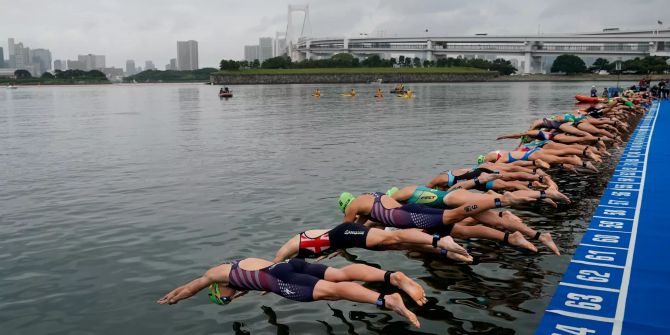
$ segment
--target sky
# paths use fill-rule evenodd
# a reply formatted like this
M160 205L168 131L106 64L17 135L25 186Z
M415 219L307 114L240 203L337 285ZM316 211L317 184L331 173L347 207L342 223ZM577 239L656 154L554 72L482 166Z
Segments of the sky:
M199 67L217 67L221 59L243 59L243 45L258 44L258 37L274 37L277 31L286 32L288 5L309 5L309 22L307 34L317 37L331 36L336 37L382 36L469 35L486 32L490 35L585 32L598 31L604 28L618 27L624 29L656 29L658 19L670 26L670 8L667 0L604 1L598 0L367 0L308 1L260 0L232 1L228 0L48 0L0 0L0 44L7 58L7 38L11 37L29 47L51 49L53 59L76 59L79 54L91 54L106 55L107 66L124 67L126 59L133 59L139 67L150 59L161 70L172 58L176 58L176 40L196 40L199 44ZM295 14L294 19L301 21L301 14Z

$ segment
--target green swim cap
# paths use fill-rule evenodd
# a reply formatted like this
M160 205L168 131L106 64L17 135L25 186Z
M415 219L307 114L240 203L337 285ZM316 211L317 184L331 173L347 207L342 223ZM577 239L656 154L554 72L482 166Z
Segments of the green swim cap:
M209 292L208 294L211 302L214 303L218 305L225 305L231 302L233 300L229 297L221 296L221 293L219 289L219 285L218 283L214 283L209 286Z
M481 164L485 162L485 155L479 155L477 158L477 164Z
M523 143L527 143L531 142L531 140L527 135L523 135L520 139L521 142Z
M635 105L630 101L625 101L624 104L629 107L633 107Z
M342 192L339 198L339 206L342 212L344 213L346 209L349 205L354 199L355 198L352 193L346 192Z
M390 197L395 193L399 191L399 188L398 188L394 186L395 187L392 187L386 191L386 195Z

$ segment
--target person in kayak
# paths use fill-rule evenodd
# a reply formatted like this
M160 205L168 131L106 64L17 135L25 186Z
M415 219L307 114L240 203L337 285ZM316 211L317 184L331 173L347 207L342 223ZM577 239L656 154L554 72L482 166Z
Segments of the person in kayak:
M322 264L311 264L299 259L292 259L284 262L276 263L257 258L248 258L220 264L206 271L202 276L174 289L158 300L158 304L175 304L182 300L189 298L209 286L209 300L218 305L226 305L241 295L235 293L253 290L271 292L291 300L302 302L325 300L333 301L344 300L375 305L380 308L387 308L406 318L410 323L419 329L420 323L415 314L407 309L400 294L396 293L384 295L367 288L353 281L372 282L384 282L387 286L399 289L408 294L417 305L421 306L426 303L425 291L419 284L401 272L384 271L364 264L353 264L341 268L329 267Z

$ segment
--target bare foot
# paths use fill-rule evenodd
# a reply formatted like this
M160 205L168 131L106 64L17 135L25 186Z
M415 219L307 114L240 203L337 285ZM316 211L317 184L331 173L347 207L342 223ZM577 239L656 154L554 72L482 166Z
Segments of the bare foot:
M545 189L545 193L547 197L553 200L561 201L566 203L570 203L571 202L569 198L562 193L556 190L547 189L546 191Z
M471 255L464 255L448 251L446 253L446 257L452 260L459 261L457 262L471 263L475 260L474 259Z
M548 188L548 185L543 184L538 181L533 181L531 185L533 185L531 186L537 188L541 188L545 189Z
M410 278L401 272L395 272L391 274L390 282L393 286L397 287L407 293L419 306L423 306L427 301L424 289L420 285Z
M558 248L554 242L552 238L550 233L542 233L539 238L539 241L550 249L555 255L560 256L560 253Z
M594 153L587 151L586 156L596 162L601 163L602 163L602 158L598 155Z
M535 162L535 165L544 169L549 169L550 167L550 165L546 162L540 159L537 159L533 162Z
M534 252L537 252L537 248L531 243L525 239L521 233L517 231L509 235L508 242L509 240L509 244L515 246L530 250Z
M589 170L593 171L593 172L597 173L600 171L590 162L585 162L584 167Z
M393 294L387 295L385 297L385 306L389 309L404 317L408 319L408 321L414 325L415 327L420 328L420 324L417 316L406 308L401 297L397 292Z
M467 256L468 254L467 250L457 243L455 242L451 236L444 236L438 241L437 245L441 248L453 252Z

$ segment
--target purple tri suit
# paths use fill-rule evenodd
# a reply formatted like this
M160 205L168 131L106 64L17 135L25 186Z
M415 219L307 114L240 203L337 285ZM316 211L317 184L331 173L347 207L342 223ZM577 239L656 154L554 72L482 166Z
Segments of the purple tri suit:
M381 202L381 197L385 195L381 192L369 193L374 196L374 203L369 216L372 220L387 226L405 229L406 228L418 228L423 229L431 233L438 233L444 236L450 234L454 224L445 225L443 222L443 216L444 210L442 209L428 207L420 204L406 204L398 208L385 208Z
M245 270L239 267L239 261L233 261L229 276L229 287L241 291L255 290L272 292L288 299L304 302L313 301L313 293L316 283L320 280L324 279L325 272L328 267L321 264L311 264L299 259L292 259L287 261L276 263L268 267L257 270Z

